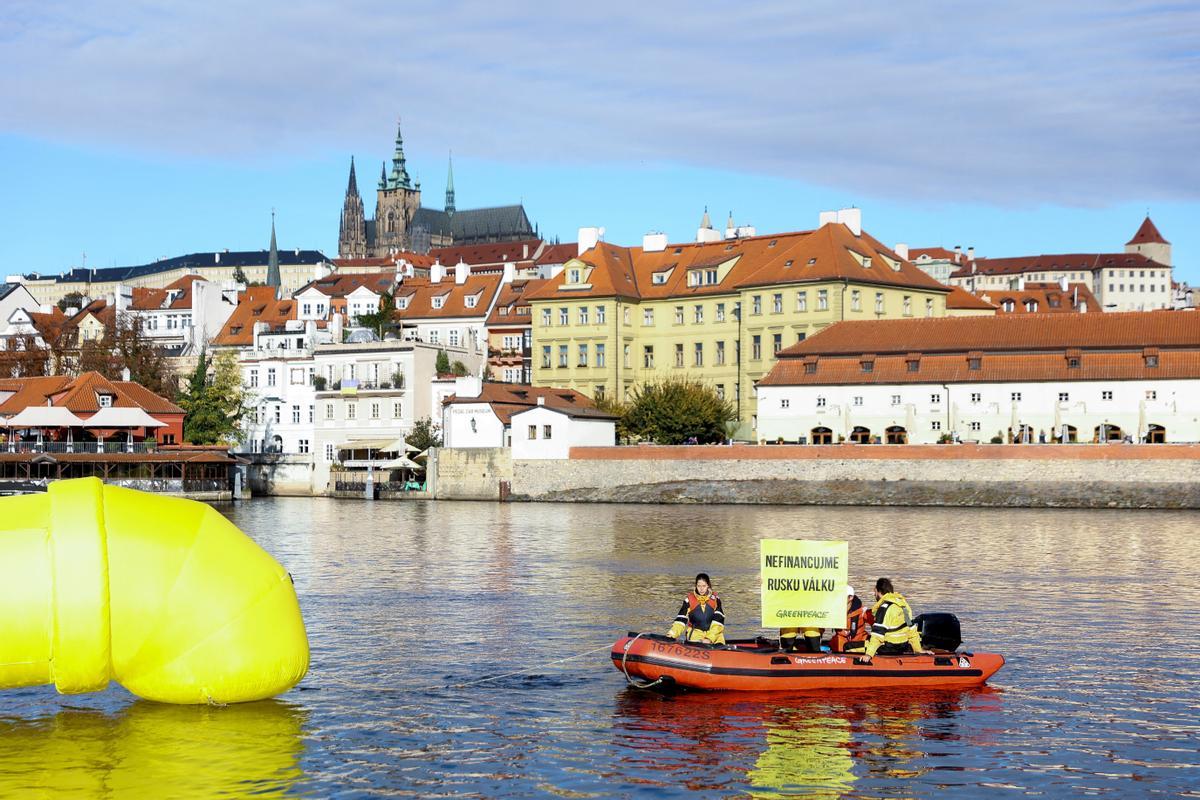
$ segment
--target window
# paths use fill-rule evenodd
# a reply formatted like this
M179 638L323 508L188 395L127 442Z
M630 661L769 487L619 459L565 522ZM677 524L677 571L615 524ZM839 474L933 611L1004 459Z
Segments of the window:
M717 322L723 322L725 319L725 303L717 303L715 313L715 318Z
M1010 396L1012 402L1020 402L1022 399L1022 392L1012 392Z
M315 405L311 404L308 407L308 423L313 424L315 420Z
M552 311L548 308L542 308L542 319L541 321L543 326L547 327L551 326Z
M334 420L334 404L331 402L325 404L325 420Z
M780 352L783 346L782 343L782 333L777 333L772 336L773 344L773 354L776 355Z
M761 359L761 336L756 334L752 336L752 359L757 360Z
M346 406L346 417L348 420L352 420L356 419L357 413L357 408L356 403L352 402L348 402Z
M858 290L852 290L851 295L851 311L861 311L861 292Z
M309 453L309 439L298 439L298 452L301 454L305 454Z
M981 429L981 423L976 421L969 423L969 430L973 432L979 432Z
M941 431L941 420L932 420L930 424L931 430L936 431Z
M682 343L677 343L674 345L675 367L679 368L684 366L684 349Z
M528 440L537 440L537 425L528 425Z
M883 314L885 310L884 299L884 294L878 291L875 295L875 314Z
M652 345L644 345L643 362L645 368L654 368L654 349Z
M863 396L854 396L852 399L852 404L855 406L862 406L864 400Z
M258 382L259 378L257 369L251 369L249 372L249 384L252 389L258 387Z
M940 405L942 400L940 393L932 393L930 396L930 405Z
M276 386L276 370L273 368L269 368L267 371L267 386L272 387Z
M587 306L581 306L578 310L578 320L580 325L585 325L589 324L589 311Z
M597 343L595 346L595 367L605 367L605 344L601 343Z
M694 345L694 367L703 367L703 342L696 342Z
M782 313L783 309L783 297L782 293L775 293L773 296L773 313Z
M1156 390L1145 390L1145 399L1148 400L1153 401L1157 399L1157 394Z
M920 363L919 359L906 359L906 368L907 372L914 373L918 372L920 368Z
M301 407L298 405L292 405L292 424L300 424L301 420Z
M584 343L578 344L578 360L577 365L581 367L588 367L588 344Z
M1148 368L1157 368L1159 363L1157 355L1146 355L1144 358L1145 366Z
M568 367L568 346L564 344L558 346L558 367Z
M828 290L822 289L817 291L817 311L824 311L828 310Z
M581 271L578 269L571 269L569 273L569 284L579 284L581 276Z
M325 460L331 462L335 459L334 445L331 443L327 443L325 446Z
M818 396L816 399L816 407L821 408L826 407L826 398L823 396Z
M891 396L891 404L894 406L901 404L901 395L896 394Z
M631 324L631 312L629 306L625 306L622 311L623 315L623 324L627 326Z
M552 426L547 424L542 426L543 439L548 440L552 438Z
M722 340L715 343L715 354L714 363L718 366L724 365L725 361L725 342Z
M449 330L448 337L448 342L450 346L458 347L459 343L459 330L455 328Z
M596 385L594 391L594 400L603 400L606 394L606 390L604 385Z
M431 304L433 309L441 309L444 305L446 299L445 295L440 295L432 298Z
M595 312L596 324L603 325L606 321L606 308L603 304L596 307Z
M1069 392L1059 392L1058 395L1058 402L1069 402Z
M627 344L623 348L623 367L627 369L631 368L631 346Z
M429 342L433 344L439 343L440 339L440 333L438 329L434 328L429 330L428 334Z
M926 317L932 317L934 314L934 302L932 298L927 298L925 302L925 313Z
M716 384L715 391L717 396L719 400L725 400L725 388L724 384Z
M906 294L903 298L903 312L902 312L904 316L912 316L912 297Z
M970 402L974 404L980 403L982 399L982 394L978 392L974 392L970 394Z
M780 407L785 409L790 407L790 400L787 398L782 398L780 402Z
M871 360L864 360L860 362L860 368L861 372L866 373L873 373L874 362Z
M544 368L550 368L552 359L552 350L550 345L544 345L542 348L542 359L541 366Z
M683 306L675 306L675 324L680 325L684 324L684 310Z
M977 371L981 369L981 357L968 357L968 369L970 370Z
M647 308L643 310L643 326L652 326L654 323L654 317L653 308Z
M1076 357L1068 357L1067 362L1067 367L1070 369L1078 369L1080 366L1080 358Z
M562 326L567 326L569 323L569 309L564 307L559 309L559 324Z
M479 296L473 295L465 297L465 306L468 308L472 308L476 307Z
M1101 395L1101 400L1107 401L1111 401L1113 398L1113 391L1109 390L1102 390Z
M796 312L807 312L807 292L802 291L797 293L796 298Z
M762 304L760 295L756 295L752 297L752 315L760 315L762 312Z
M395 401L393 404L393 419L400 419L403 417L402 408L402 401Z
M704 320L703 306L698 304L694 308L694 322L697 324L702 324Z
M380 402L372 402L370 406L370 415L371 419L380 419Z

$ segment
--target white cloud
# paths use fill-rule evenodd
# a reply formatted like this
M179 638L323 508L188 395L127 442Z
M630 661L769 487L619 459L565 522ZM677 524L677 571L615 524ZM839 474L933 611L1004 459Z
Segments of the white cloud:
M403 113L408 142L441 143L468 157L573 163L674 162L780 175L874 195L1001 203L1102 204L1129 197L1196 200L1200 187L1200 7L1141 1L863 4L848 10L833 2L722 4L688 2L581 4L416 3L217 0L184 4L86 2L9 0L0 14L0 95L7 131L77 144L113 146L167 154L251 160L299 153L347 151L368 141L384 157L396 113Z

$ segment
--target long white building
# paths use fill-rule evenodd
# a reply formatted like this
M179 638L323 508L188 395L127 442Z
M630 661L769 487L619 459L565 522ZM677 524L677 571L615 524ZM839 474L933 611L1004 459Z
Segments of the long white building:
M780 353L777 365L758 385L760 436L767 441L919 443L934 443L949 437L960 441L1086 442L1119 441L1200 442L1200 313L1159 311L1104 314L1034 314L837 323Z

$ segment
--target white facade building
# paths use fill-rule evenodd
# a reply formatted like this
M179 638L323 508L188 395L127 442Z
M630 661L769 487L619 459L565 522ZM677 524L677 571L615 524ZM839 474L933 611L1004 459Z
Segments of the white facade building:
M514 459L567 458L571 446L614 446L616 416L597 410L587 397L575 391L504 383L480 383L471 379L460 379L457 392L442 405L442 425L445 448L486 448L511 447Z
M578 446L614 446L616 418L588 408L589 414L557 407L541 405L511 415L511 441L513 459L568 459L570 448Z

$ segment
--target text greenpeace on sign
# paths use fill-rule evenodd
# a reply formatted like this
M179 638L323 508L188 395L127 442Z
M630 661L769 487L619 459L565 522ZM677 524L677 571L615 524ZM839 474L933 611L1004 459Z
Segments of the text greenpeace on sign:
M848 582L848 544L843 541L825 541L765 539L760 542L760 570L762 581L762 626L767 628L804 626L837 629L846 626L846 589Z

